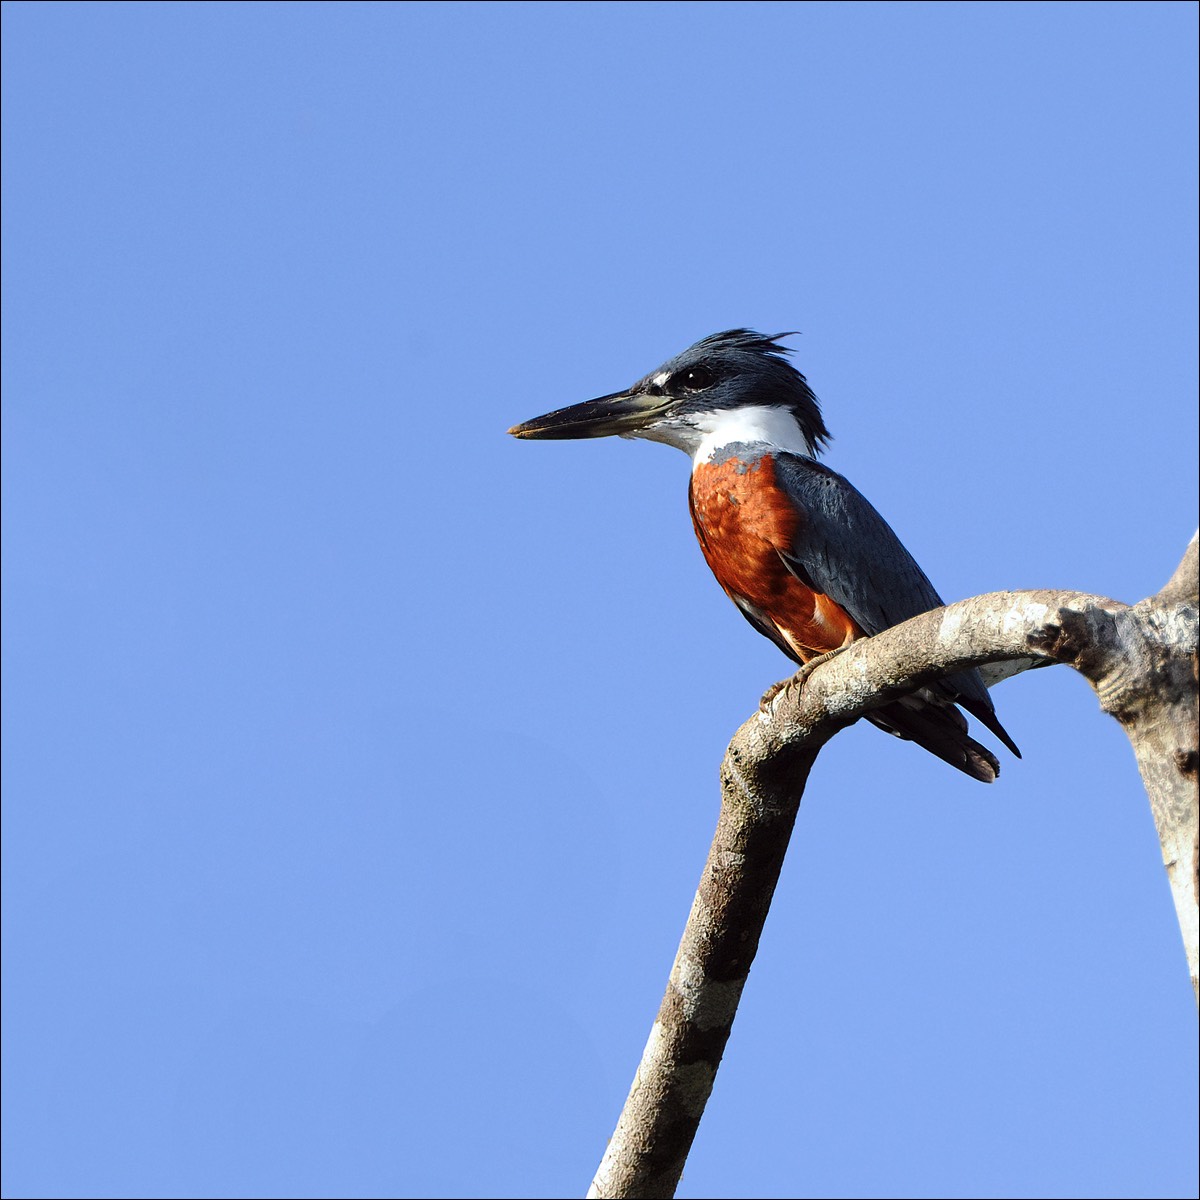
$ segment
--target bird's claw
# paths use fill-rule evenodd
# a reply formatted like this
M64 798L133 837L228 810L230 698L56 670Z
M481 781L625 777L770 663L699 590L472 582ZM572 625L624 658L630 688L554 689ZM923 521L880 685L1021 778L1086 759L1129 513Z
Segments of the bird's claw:
M791 681L790 678L771 685L763 694L761 698L759 707L760 711L763 715L769 715L771 703L780 692L786 689Z
M842 646L813 658L804 664L790 677L771 686L763 695L760 701L760 712L765 715L769 715L773 701L783 692L802 690L808 678L816 668L841 653L846 647Z

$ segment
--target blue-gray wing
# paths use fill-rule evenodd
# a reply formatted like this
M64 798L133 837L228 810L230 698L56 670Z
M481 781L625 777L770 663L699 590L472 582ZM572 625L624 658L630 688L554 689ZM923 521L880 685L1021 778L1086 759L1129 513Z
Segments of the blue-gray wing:
M774 461L777 482L794 500L804 516L790 554L784 558L790 569L845 610L865 632L872 635L944 603L930 581L880 514L845 478L816 461L791 454L779 454Z
M787 568L807 585L833 599L866 633L872 635L943 604L935 588L879 512L842 476L812 459L785 453L774 457L776 483L787 491L803 515L790 552L781 556ZM997 734L1014 753L1020 754L995 716L990 698L978 672L973 670L944 678L936 690L960 703Z

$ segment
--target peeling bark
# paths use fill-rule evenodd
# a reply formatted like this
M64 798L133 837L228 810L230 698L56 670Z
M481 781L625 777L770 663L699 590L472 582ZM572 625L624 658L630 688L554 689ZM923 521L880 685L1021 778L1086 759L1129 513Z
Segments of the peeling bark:
M733 736L721 768L722 804L718 826L663 1000L624 1109L587 1196L592 1197L673 1197L712 1086L757 947L811 766L824 742L872 709L939 677L970 667L982 668L989 683L1022 670L1062 663L1080 672L1094 688L1103 710L1120 722L1132 744L1152 807L1185 947L1194 992L1197 988L1198 810L1198 539L1194 535L1177 570L1160 593L1132 606L1099 596L1063 591L1000 592L976 597L920 616L851 646L785 686Z

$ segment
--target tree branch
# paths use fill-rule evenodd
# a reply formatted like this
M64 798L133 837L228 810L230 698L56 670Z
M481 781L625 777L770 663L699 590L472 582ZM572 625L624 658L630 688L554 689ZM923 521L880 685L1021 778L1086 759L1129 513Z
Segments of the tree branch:
M625 1106L587 1196L592 1197L672 1197L715 1078L774 891L809 771L822 744L865 713L937 678L970 667L985 668L992 679L1034 666L1066 664L1083 673L1098 694L1102 708L1121 721L1135 749L1156 819L1194 984L1197 977L1197 734L1196 730L1197 542L1194 537L1180 567L1161 593L1133 607L1099 596L1066 591L1001 592L980 596L920 616L853 645L815 668L799 687L793 680L735 733L721 767L722 805L718 826L658 1015Z

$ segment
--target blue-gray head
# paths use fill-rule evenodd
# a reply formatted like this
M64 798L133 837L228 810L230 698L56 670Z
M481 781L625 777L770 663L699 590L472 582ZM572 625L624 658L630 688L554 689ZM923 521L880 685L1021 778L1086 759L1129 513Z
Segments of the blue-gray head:
M730 443L758 443L809 455L815 454L830 439L816 398L803 376L785 359L790 350L778 343L784 334L768 337L743 328L707 336L624 391L555 411L513 427L508 431L516 437L531 439L568 439L618 435L659 441L679 447L700 461Z

